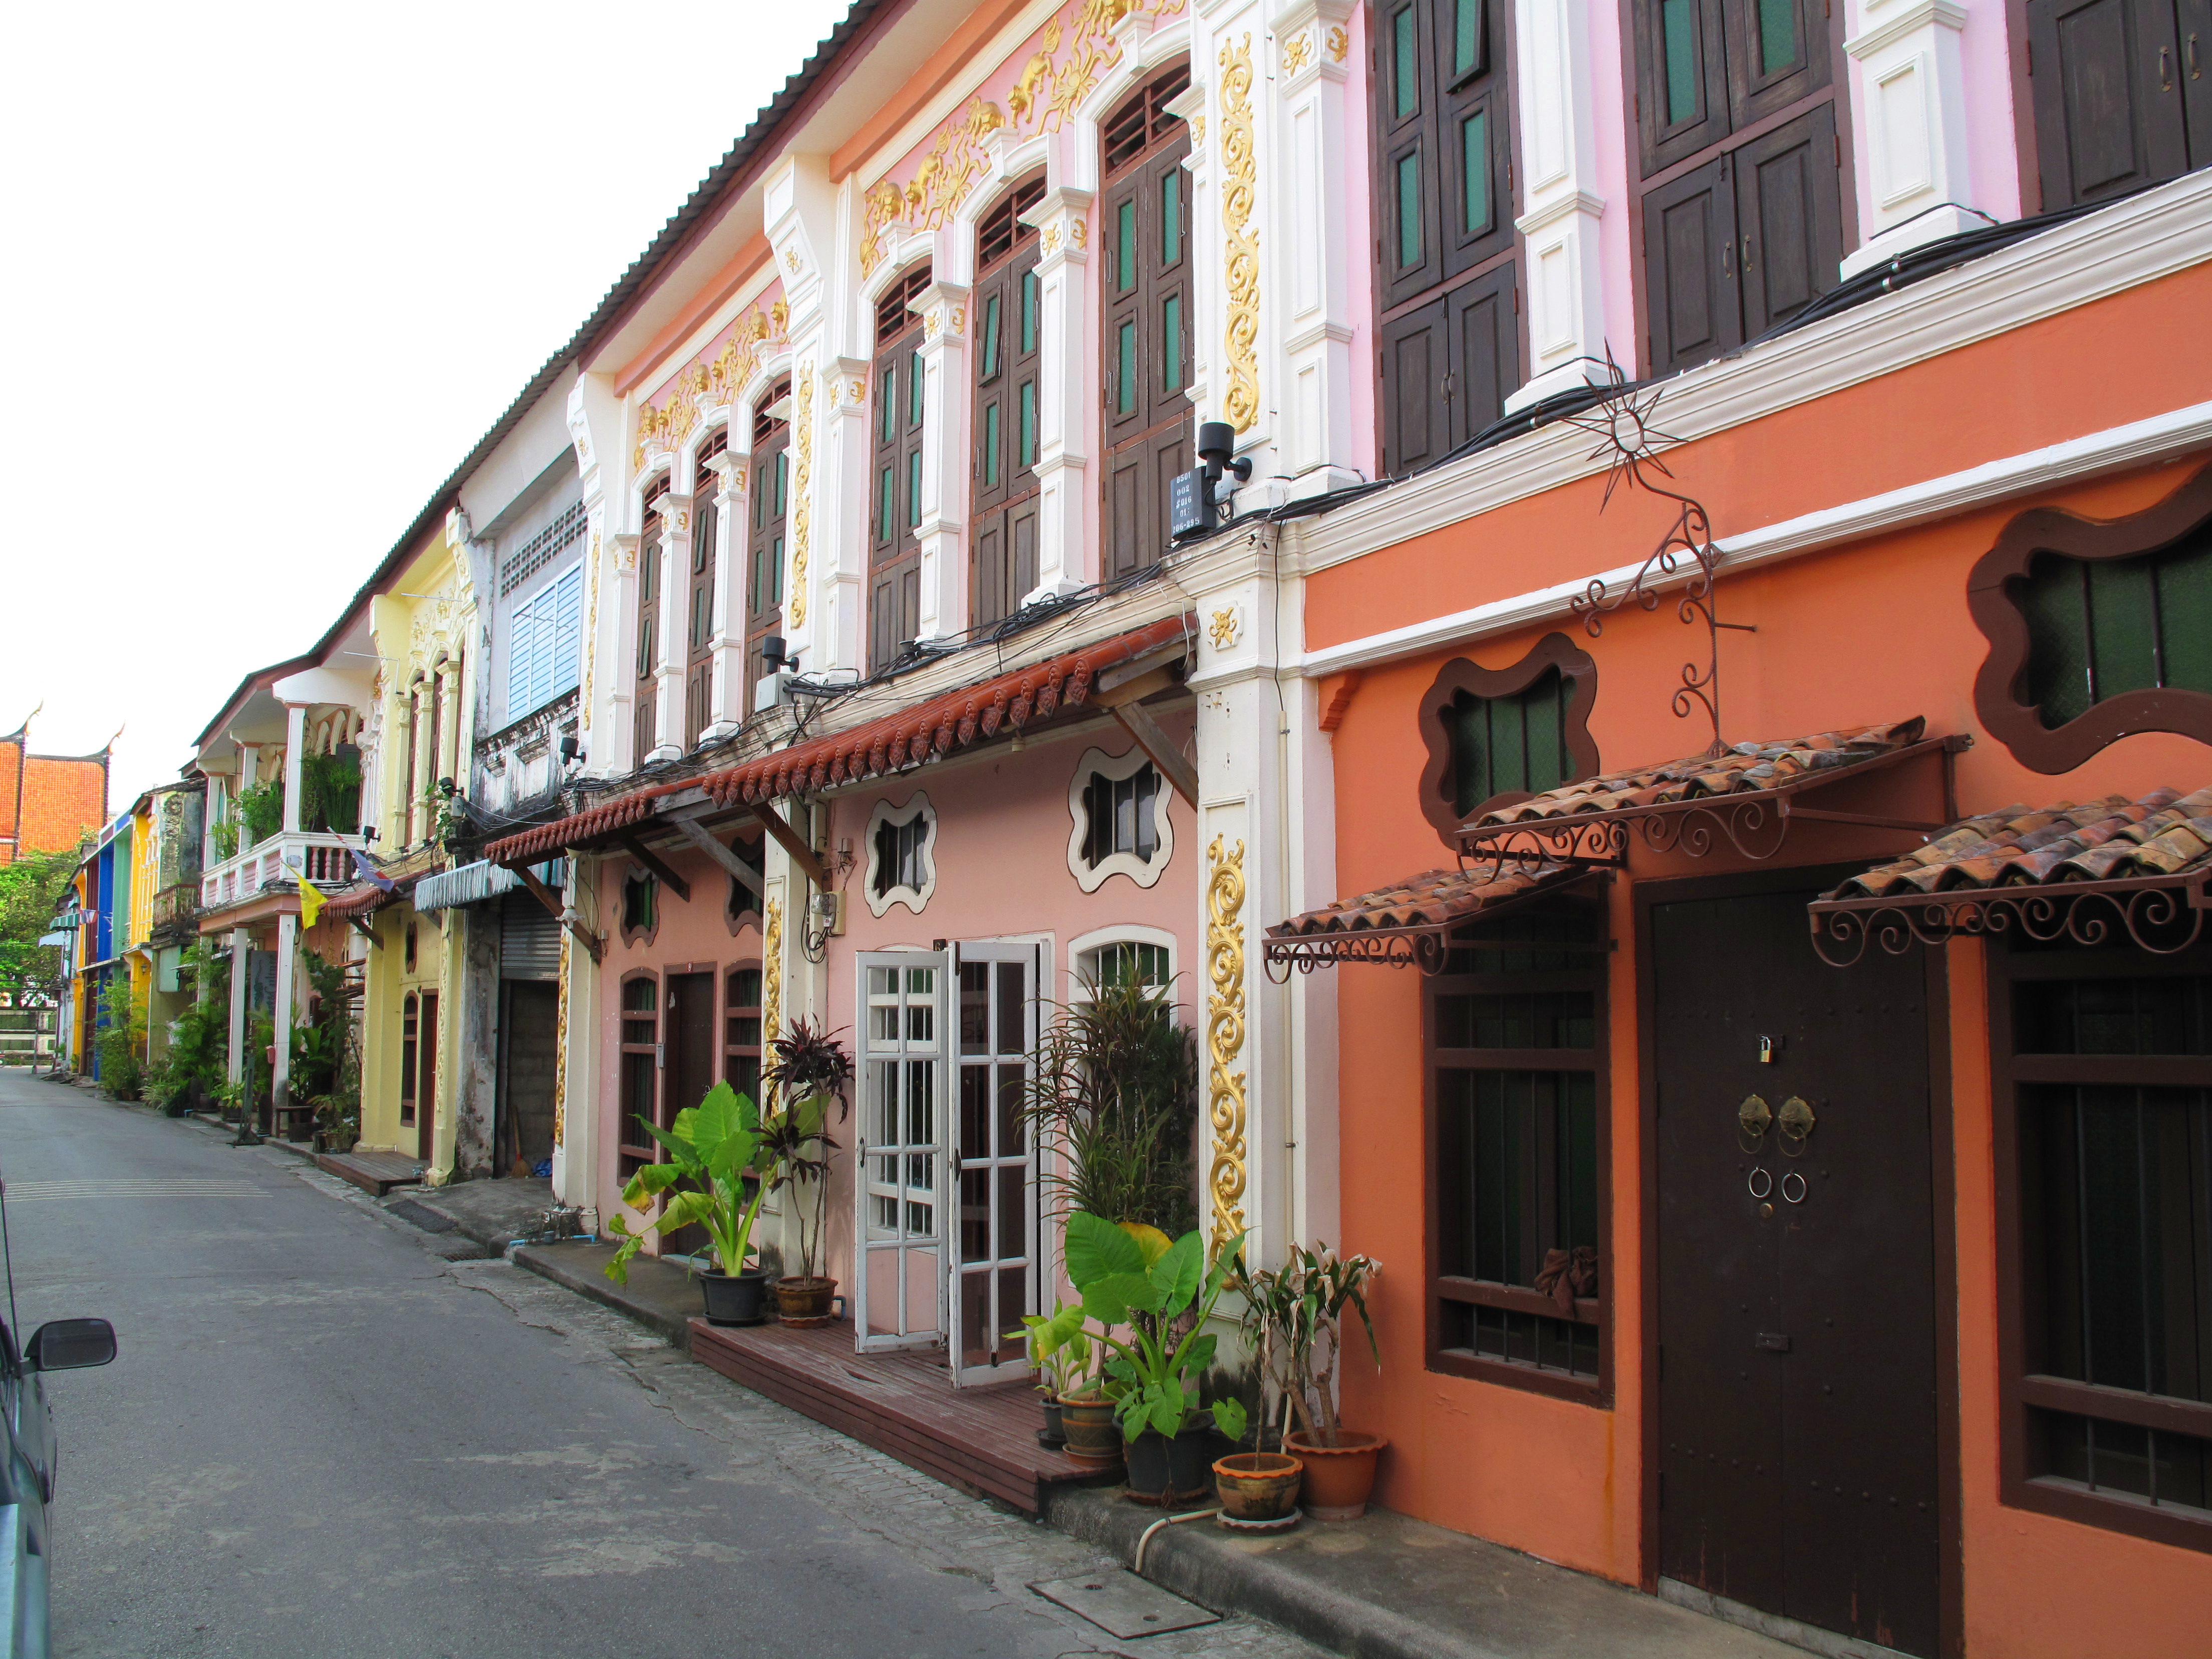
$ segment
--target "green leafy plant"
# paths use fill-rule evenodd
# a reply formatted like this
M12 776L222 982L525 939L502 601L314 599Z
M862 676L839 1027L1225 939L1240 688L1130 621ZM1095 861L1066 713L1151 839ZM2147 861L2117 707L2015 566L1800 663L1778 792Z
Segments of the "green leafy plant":
M1029 1362L1040 1371L1037 1389L1050 1399L1094 1397L1101 1382L1094 1360L1103 1350L1091 1339L1082 1304L1068 1304L1057 1297L1052 1316L1028 1315L1021 1316Z
M1372 1258L1359 1255L1339 1257L1324 1244L1312 1249L1293 1243L1281 1268L1235 1273L1231 1285L1246 1300L1239 1327L1258 1360L1264 1393L1273 1399L1265 1414L1277 1424L1278 1437L1296 1430L1331 1448L1340 1444L1333 1383L1341 1352L1341 1318L1347 1309L1358 1312L1377 1366L1382 1360L1365 1299L1367 1289L1380 1268Z
M766 1187L759 1114L751 1097L736 1091L726 1082L717 1082L697 1106L680 1109L668 1132L641 1118L641 1125L668 1152L670 1161L642 1166L623 1190L623 1203L642 1212L657 1199L665 1199L659 1214L646 1224L646 1231L665 1235L695 1223L706 1228L722 1272L734 1275L743 1271ZM623 1241L605 1270L610 1279L627 1284L629 1262L639 1253L646 1234L631 1231L625 1215L616 1214L609 1230Z
M122 1006L109 1012L110 1024L98 1034L97 1045L101 1085L112 1097L120 1101L136 1101L143 1097L147 1076L144 1060L146 1028L125 988L118 1000Z
M1055 1210L1150 1225L1172 1237L1195 1226L1194 1142L1199 1079L1194 1033L1174 1023L1171 992L1117 976L1086 987L1087 1000L1062 1007L1042 1032L1025 1088L1023 1117L1040 1141L1056 1154L1059 1174L1048 1177Z
M359 758L343 758L330 754L306 754L301 759L302 823L307 829L350 835L357 830L362 774Z
M246 851L275 836L282 829L284 814L284 792L281 775L241 791L234 798L240 848Z
M191 1109L196 1097L212 1098L227 1075L229 958L201 940L182 952L179 963L180 982L188 981L196 996L169 1024L169 1044L159 1069L149 1080L149 1094L174 1116Z
M55 1006L65 988L58 947L38 944L39 939L52 929L52 918L70 889L70 882L88 847L88 842L76 848L46 853L26 852L10 864L0 865L0 990L24 1000L19 1006Z
M238 849L238 824L234 819L220 819L211 825L209 831L210 842L218 861L225 861L236 855Z
M802 1018L770 1042L771 1061L763 1076L772 1101L781 1103L763 1128L763 1148L772 1172L769 1192L793 1194L802 1278L814 1279L825 1217L830 1164L828 1154L839 1147L828 1131L828 1109L833 1100L838 1106L841 1122L849 1113L853 1061L842 1043L816 1024Z
M1097 1323L1109 1355L1105 1366L1107 1389L1127 1439L1150 1430L1171 1437L1210 1412L1215 1426L1233 1441L1242 1440L1248 1421L1243 1404L1231 1397L1203 1407L1197 1383L1213 1359L1218 1338L1205 1328L1241 1254L1243 1232L1227 1240L1209 1267L1200 1235L1194 1229L1170 1243L1160 1231L1145 1225L1117 1224L1086 1212L1068 1216L1065 1237L1065 1263L1086 1318ZM1117 1327L1127 1328L1126 1339L1112 1334Z

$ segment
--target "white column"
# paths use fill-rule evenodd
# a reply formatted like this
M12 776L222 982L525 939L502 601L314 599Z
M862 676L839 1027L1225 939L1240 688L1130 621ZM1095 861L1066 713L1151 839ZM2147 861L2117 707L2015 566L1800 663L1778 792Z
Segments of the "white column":
M287 836L300 833L301 820L301 781L303 752L305 749L307 704L286 703L286 746L283 770L284 801L282 829Z
M1273 171L1272 223L1283 228L1274 264L1280 284L1285 403L1278 435L1290 498L1316 494L1356 483L1360 477L1352 430L1352 311L1348 261L1359 251L1359 239L1345 232L1365 208L1367 191L1352 175L1346 148L1348 125L1364 113L1348 106L1350 0L1293 0L1279 9L1272 26L1279 49L1274 113L1283 165Z
M743 683L746 625L746 574L741 552L746 543L750 462L750 424L738 410L731 418L730 447L707 463L719 481L716 495L717 544L710 551L714 573L708 723L702 736L713 741L732 734L742 722L746 699Z
M927 641L959 631L967 622L967 542L964 508L969 491L969 422L967 318L969 286L936 280L911 303L923 320L924 431L921 515L918 531L921 599L917 637Z
M871 543L868 501L872 443L867 394L872 366L865 361L842 356L828 360L820 372L820 394L813 402L817 422L815 447L805 468L812 492L811 555L817 612L810 620L811 658L802 665L809 673L844 667L866 672L867 557ZM799 512L797 483L802 468L794 459L792 514ZM794 394L794 420L804 406Z
M591 757L602 775L619 775L644 763L645 755L634 753L635 725L634 715L637 684L635 668L635 643L637 623L637 562L641 556L658 556L657 552L641 550L641 537L633 532L612 534L613 568L606 601L610 616L603 629L598 665L609 714L609 727L598 735L599 751Z
M227 1079L234 1084L242 1079L249 993L248 976L250 933L241 927L231 929L228 1035L227 1061Z
M273 1024L275 1057L272 1072L272 1130L277 1127L273 1119L273 1110L289 1104L289 1049L293 1024L299 944L299 916L287 912L277 918L276 1000Z
M1601 161L1595 133L1596 66L1593 61L1586 9L1580 0L1516 0L1521 149L1526 179L1516 228L1522 238L1523 286L1528 307L1529 377L1504 404L1509 413L1583 383L1604 381L1606 350L1599 229L1607 203L1598 192Z
M1960 40L1969 14L1954 0L1856 0L1851 15L1855 32L1844 48L1850 58L1851 129L1864 242L1841 263L1845 278L1914 247L1990 222L1976 212L1968 162L1967 92Z
M657 503L661 520L659 550L642 549L641 557L659 557L659 631L656 670L656 745L644 760L678 759L684 752L684 685L688 654L688 613L693 496L672 493L663 495Z
M1040 316L1039 446L1036 471L1039 482L1038 586L1023 602L1063 596L1094 580L1097 568L1085 534L1086 514L1092 495L1084 441L1096 372L1086 325L1091 302L1087 277L1091 191L1066 187L1052 190L1023 217L1040 230L1038 274Z

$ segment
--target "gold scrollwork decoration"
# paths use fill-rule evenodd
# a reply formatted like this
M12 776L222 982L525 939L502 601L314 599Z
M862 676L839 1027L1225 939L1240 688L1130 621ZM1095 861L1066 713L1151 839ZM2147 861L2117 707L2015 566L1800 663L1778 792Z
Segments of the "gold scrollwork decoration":
M570 981L572 938L564 927L561 934L556 1016L552 1144L556 1148L565 1146L565 1106L570 1005Z
M1301 31L1291 38L1283 51L1282 66L1285 75L1295 76L1314 60L1313 45L1310 32Z
M763 933L762 1041L765 1043L774 1042L780 1029L782 973L782 907L780 900L771 897L766 901Z
M1234 605L1212 611L1207 635L1216 649L1227 649L1234 643L1238 633L1238 617Z
M1207 927L1207 1042L1209 1063L1208 1110L1213 1146L1207 1183L1212 1204L1212 1239L1216 1248L1245 1228L1247 1099L1245 1071L1238 1066L1246 1033L1245 948L1241 917L1246 893L1243 872L1244 844L1241 840L1230 850L1218 835L1208 848Z
M586 615L583 639L587 642L596 641L596 616L599 594L601 541L599 531L595 526L591 534L588 557ZM594 649L586 648L582 653L584 666L579 707L580 736L587 739L592 731Z
M662 403L641 407L632 470L642 471L651 453L678 450L706 410L732 404L771 349L784 343L789 314L787 302L779 295L764 307L757 301L739 315L719 352L711 360L703 354L676 374L667 385Z
M791 527L792 553L790 592L787 606L791 626L794 629L805 623L808 605L807 580L811 524L811 470L813 451L813 370L810 368L795 377L795 405L793 412L793 441L797 453L792 485Z
M1340 64L1346 62L1349 47L1348 33L1341 26L1333 26L1328 29L1326 39L1327 50L1332 60Z
M1256 343L1259 331L1260 274L1257 231L1251 225L1256 195L1254 120L1249 96L1253 80L1249 32L1236 46L1225 45L1219 50L1222 159L1225 175L1221 201L1224 237L1224 263L1229 294L1225 332L1227 387L1223 398L1222 414L1234 429L1241 433L1252 427L1259 410Z

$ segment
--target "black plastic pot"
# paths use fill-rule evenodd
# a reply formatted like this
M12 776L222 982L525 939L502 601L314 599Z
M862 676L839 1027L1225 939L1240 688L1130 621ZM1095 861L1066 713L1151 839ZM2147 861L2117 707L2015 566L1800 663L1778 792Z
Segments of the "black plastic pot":
M710 1324L729 1326L750 1326L764 1322L764 1307L770 1279L765 1272L751 1271L734 1275L705 1271L699 1275L704 1297L706 1318Z
M1211 1488L1212 1428L1208 1424L1188 1426L1170 1440L1154 1431L1147 1431L1127 1444L1127 1491L1132 1500L1149 1504L1165 1504L1201 1497Z

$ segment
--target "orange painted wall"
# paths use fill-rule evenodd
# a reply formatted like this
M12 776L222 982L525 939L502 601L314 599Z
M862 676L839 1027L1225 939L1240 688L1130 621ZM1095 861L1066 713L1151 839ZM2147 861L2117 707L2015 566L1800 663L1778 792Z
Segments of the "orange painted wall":
M1419 988L1411 975L1367 967L1340 971L1342 1243L1384 1262L1376 1311L1384 1364L1346 1364L1346 1420L1391 1436L1378 1498L1393 1508L1628 1583L1650 1571L1642 1522L1641 1176L1632 886L1613 886L1610 1085L1614 1400L1610 1410L1425 1370L1422 1209ZM1730 739L1771 739L1923 714L1932 732L1977 734L1956 770L1962 811L2212 783L2212 748L2169 733L2132 736L2059 778L2033 774L1978 729L1971 690L1987 646L1966 611L1966 572L2014 512L2045 502L2099 518L2133 513L2166 495L2206 459L2201 456L1721 579L1721 616L1759 630L1722 637L1723 730ZM1978 1656L2169 1655L2212 1650L2212 1558L2001 1506L1997 1504L1992 1201L1985 1042L1978 1000L1956 1003L1961 1406L1968 1653ZM1803 465L1808 431L1789 418L1686 447L1669 459L1684 489L1706 500L1723 534L2212 394L2212 362L2175 368L2205 384L2134 408L2117 384L2051 415L2060 398L1989 362L1976 371L1991 386L2014 386L1970 422L1917 444L1823 445L1820 466ZM1462 527L1323 573L1308 602L1316 640L1349 637L1632 561L1665 526L1663 504L1633 495L1597 518L1598 485L1558 489ZM1356 894L1452 861L1415 799L1424 755L1416 704L1452 655L1502 669L1552 629L1534 628L1471 648L1365 670L1335 732L1339 892ZM1590 726L1605 768L1632 768L1699 751L1710 732L1669 712L1668 695L1705 640L1665 608L1615 615L1597 640L1574 634L1599 665ZM1788 862L1892 855L1910 842L1863 830L1797 830ZM2028 367L2109 361L2109 349L2039 337L2014 342ZM1652 864L1639 859L1638 877L1723 873L1727 862ZM1910 426L1881 387L1855 418ZM1932 787L1898 775L1897 806L1932 806ZM1469 542L1516 550L1510 562L1467 557ZM2093 378L2051 367L2054 382ZM2212 279L2187 291L2212 300Z
M18 743L0 741L0 862L11 859L18 848L26 853L63 850L75 847L84 835L97 831L106 823L106 770L102 757L61 757L23 754ZM20 775L21 799L16 799Z

